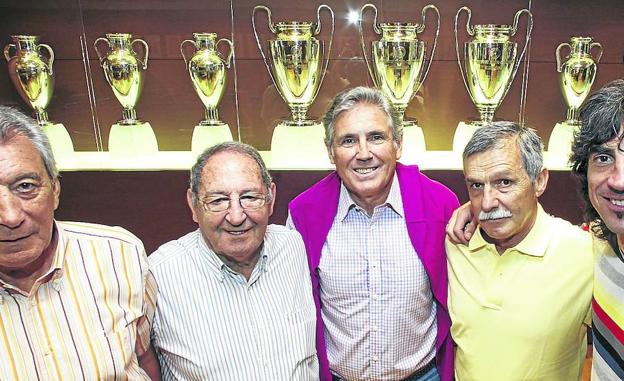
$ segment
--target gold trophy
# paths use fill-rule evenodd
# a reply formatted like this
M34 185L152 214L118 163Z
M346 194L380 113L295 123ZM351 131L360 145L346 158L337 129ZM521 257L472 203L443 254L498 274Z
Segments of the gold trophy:
M295 166L330 166L327 158L320 163L319 154L326 156L326 149L323 142L323 130L318 122L306 119L307 111L317 95L326 72L332 47L335 23L333 10L323 3L316 9L317 18L316 22L289 21L272 23L270 8L262 5L255 5L252 16L252 25L258 47L275 88L289 107L292 115L291 120L284 121L274 129L272 140L272 161L274 165ZM275 37L267 43L272 63L270 64L264 51L256 28L255 17L258 10L264 10L268 16L268 27ZM321 31L320 9L326 9L331 15L331 31L327 51L316 37ZM325 61L322 70L320 64ZM295 130L288 127L300 127ZM305 145L301 144L305 140Z
M143 86L143 71L147 69L149 50L147 43L141 39L132 40L132 35L127 33L108 33L105 38L101 37L95 40L94 47L97 54L106 79L116 97L123 107L123 119L112 126L109 138L109 151L117 153L133 155L155 153L158 149L156 138L150 124L137 119L135 107L141 94ZM143 61L137 56L131 47L138 42L144 46L145 55ZM104 42L108 45L109 51L103 55L98 49L99 42Z
M438 9L433 5L428 5L423 8L421 14L421 23L377 23L378 9L372 4L365 4L361 9L360 13L359 28L361 47L373 83L388 97L398 112L403 122L404 131L404 145L416 148L407 152L424 152L425 148L424 135L415 121L407 121L404 116L406 108L420 88L428 74L436 48L440 27L440 17ZM418 34L425 30L426 14L428 10L432 10L438 20L433 44L428 61L425 66L426 48L426 42L418 40ZM373 31L382 37L379 41L372 41L372 65L365 44L362 22L363 15L366 8L372 8L374 12Z
M225 91L227 75L225 70L230 68L233 51L233 43L229 40L224 38L217 40L216 33L193 33L194 40L184 40L180 45L180 51L184 60L194 88L205 108L205 118L193 130L191 149L195 157L210 146L226 141L232 141L231 132L227 124L219 120L217 107ZM225 59L217 50L221 41L229 44L229 52ZM189 61L184 52L184 44L191 44L195 51Z
M578 117L578 110L590 91L595 78L597 67L603 52L601 44L593 41L591 37L571 37L570 43L561 43L557 48L555 53L560 86L565 101L568 107L566 120L557 124L551 133L548 146L548 151L552 160L559 159L558 164L565 166L570 153L574 133L580 124ZM570 52L563 61L561 57L561 49L568 46ZM591 52L595 48L599 48L596 58L592 57Z
M6 45L4 49L4 55L8 65L9 75L19 95L34 111L37 122L48 136L56 159L62 161L67 153L73 153L74 150L70 135L62 124L49 122L46 109L51 100L54 86L54 73L53 69L54 53L51 47L45 44L38 44L39 36L27 35L12 35L13 43ZM48 53L48 58L46 63L40 51L43 47ZM11 57L11 49L15 49L15 55Z
M529 43L533 24L533 17L530 11L526 9L519 10L514 16L513 25L498 25L490 24L470 26L471 10L467 7L461 7L455 15L455 38L458 63L465 86L472 100L480 114L480 120L472 123L463 129L459 127L466 124L461 122L455 134L453 145L453 151L462 151L467 142L476 128L493 121L495 111L509 90ZM469 15L466 22L466 28L468 35L473 36L473 40L464 43L464 55L465 73L461 61L458 34L458 19L463 10ZM525 12L528 17L527 32L524 47L521 53L517 54L517 43L509 41L517 32L519 18Z

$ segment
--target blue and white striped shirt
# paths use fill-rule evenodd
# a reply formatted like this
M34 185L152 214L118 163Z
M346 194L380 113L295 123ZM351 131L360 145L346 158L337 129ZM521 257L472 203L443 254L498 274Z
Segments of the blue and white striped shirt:
M386 203L376 206L371 217L355 204L346 188L342 184L337 213L323 248L319 266L320 294L329 362L332 372L347 380L393 380L405 378L424 366L435 357L436 323L435 314L436 310L427 274L411 243L405 222L403 205L398 181L395 175Z
M318 362L315 349L316 317L304 245L299 234L282 226L269 225L258 262L249 280L229 268L207 247L199 229L162 246L148 258L159 289L152 338L160 360L164 380L285 380L318 380Z

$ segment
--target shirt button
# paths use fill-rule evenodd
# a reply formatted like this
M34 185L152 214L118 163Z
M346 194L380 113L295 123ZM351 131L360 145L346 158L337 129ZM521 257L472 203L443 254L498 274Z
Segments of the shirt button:
M372 294L372 298L373 300L377 300L378 299L378 295L376 294Z
M371 330L374 332L375 332L379 329L378 328L376 325L372 325L374 326L371 326Z
M375 362L379 360L378 356L377 355L373 355L372 357L372 361L376 361Z

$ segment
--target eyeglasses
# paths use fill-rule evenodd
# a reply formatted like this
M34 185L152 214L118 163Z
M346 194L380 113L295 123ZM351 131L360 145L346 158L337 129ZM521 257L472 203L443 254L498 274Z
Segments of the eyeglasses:
M270 195L252 192L243 194L238 197L238 202L242 209L247 210L256 210L264 206L270 198ZM201 202L204 208L211 212L222 212L228 210L231 206L232 198L221 196L214 197L208 197Z

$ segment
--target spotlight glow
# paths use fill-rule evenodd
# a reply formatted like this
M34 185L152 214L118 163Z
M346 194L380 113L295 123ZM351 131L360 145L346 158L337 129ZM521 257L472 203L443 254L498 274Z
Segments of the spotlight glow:
M350 10L347 15L347 20L349 24L356 25L358 24L360 17L359 12L356 10Z

